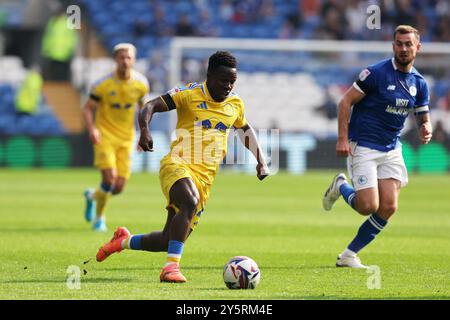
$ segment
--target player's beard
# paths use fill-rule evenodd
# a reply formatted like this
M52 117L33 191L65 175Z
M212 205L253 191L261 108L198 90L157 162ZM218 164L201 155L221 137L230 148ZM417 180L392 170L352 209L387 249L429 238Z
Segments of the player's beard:
M120 66L117 70L118 73L120 77L125 78L123 79L127 79L130 75L131 71L131 68L129 68L126 66Z
M406 66L410 65L414 60L414 57L409 58L409 56L404 58L399 55L401 54L397 54L396 56L395 54L395 60L397 63L398 64L405 67Z

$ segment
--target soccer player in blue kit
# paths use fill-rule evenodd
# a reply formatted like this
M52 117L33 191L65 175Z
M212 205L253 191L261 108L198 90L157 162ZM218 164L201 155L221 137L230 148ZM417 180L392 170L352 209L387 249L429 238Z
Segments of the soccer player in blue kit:
M358 79L347 91L339 103L338 128L338 140L336 146L337 156L347 157L347 166L352 185L348 183L344 173L337 174L323 196L323 208L328 212L340 196L355 210L368 218L360 227L356 236L342 253L337 258L336 267L368 268L360 262L357 253L371 242L386 226L389 219L397 210L400 188L406 185L408 180L406 167L402 155L402 148L399 140L400 132L410 111L414 112L421 142L426 145L432 137L432 127L429 114L429 93L427 84L424 78L413 66L416 55L421 48L419 32L414 28L406 25L401 25L395 28L393 46L394 57L370 66L361 72Z

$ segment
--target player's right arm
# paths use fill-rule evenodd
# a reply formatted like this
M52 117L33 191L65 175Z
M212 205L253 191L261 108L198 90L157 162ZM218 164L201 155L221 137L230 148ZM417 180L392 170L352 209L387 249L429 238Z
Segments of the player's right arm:
M83 109L83 115L89 134L90 139L94 145L100 142L100 138L101 138L99 130L96 127L94 121L94 113L98 105L98 102L91 98L89 98L85 105Z
M360 101L365 95L365 93L359 91L352 85L345 93L338 105L338 138L336 146L336 152L337 156L348 157L346 156L351 155L351 150L348 138L348 128L351 110L352 106Z
M169 94L161 96L147 102L140 110L138 119L140 131L139 146L145 151L153 152L153 140L151 136L150 131L148 126L152 118L154 113L159 112L166 112L175 108L174 103Z

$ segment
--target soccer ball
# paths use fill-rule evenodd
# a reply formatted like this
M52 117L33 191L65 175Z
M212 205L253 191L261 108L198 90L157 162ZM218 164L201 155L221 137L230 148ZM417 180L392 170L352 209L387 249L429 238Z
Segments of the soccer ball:
M260 271L255 261L248 257L244 256L236 256L232 258L225 264L223 274L223 278L226 285L229 289L253 289L257 286L260 281Z

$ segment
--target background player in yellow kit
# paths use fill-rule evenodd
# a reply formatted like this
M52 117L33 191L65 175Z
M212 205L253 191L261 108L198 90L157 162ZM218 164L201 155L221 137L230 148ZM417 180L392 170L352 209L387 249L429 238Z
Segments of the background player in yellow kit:
M95 218L92 228L97 231L107 231L104 210L107 202L111 195L121 194L130 175L131 155L134 140L135 128L135 107L138 103L140 109L143 105L143 98L149 91L148 81L143 75L132 69L135 62L136 49L132 44L122 43L114 46L114 57L116 64L116 70L96 82L91 89L89 98L84 107L84 116L91 141L94 146L94 164L101 172L101 185L95 190L89 189L84 192L86 200L85 219L90 222Z
M261 181L270 173L254 132L244 117L244 102L231 91L237 78L237 61L229 52L218 51L209 58L207 80L201 84L193 83L184 87L171 89L168 93L148 102L141 111L139 121L141 132L139 144L144 151L153 151L153 141L148 129L148 124L155 112L164 112L176 109L178 118L177 127L177 139L172 143L170 152L161 160L160 179L162 190L167 200L168 217L163 230L141 235L133 235L124 227L118 228L111 240L100 248L96 257L99 262L105 260L110 254L126 249L152 251L168 251L167 262L160 275L160 282L185 282L186 278L180 273L179 266L185 240L197 224L209 196L211 186L220 163L226 154L227 139L231 126L239 130L241 140L257 159L257 176Z

